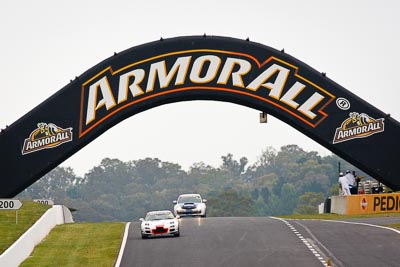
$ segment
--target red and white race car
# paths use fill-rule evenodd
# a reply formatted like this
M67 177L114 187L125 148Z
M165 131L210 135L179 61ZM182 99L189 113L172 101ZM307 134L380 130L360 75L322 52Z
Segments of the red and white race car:
M152 236L161 236L168 235L179 236L180 234L179 223L178 218L180 217L175 217L171 211L167 210L161 211L152 211L147 213L145 218L140 218L141 224L141 235L143 239Z

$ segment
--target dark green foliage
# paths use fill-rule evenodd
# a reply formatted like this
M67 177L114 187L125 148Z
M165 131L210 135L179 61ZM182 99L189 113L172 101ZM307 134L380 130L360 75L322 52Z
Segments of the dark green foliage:
M356 170L358 175L366 175L333 154L322 158L316 151L308 152L295 145L286 145L278 151L270 147L263 151L257 162L248 166L248 159L243 157L236 161L231 153L221 157L222 163L218 169L202 162L194 163L188 171L184 171L179 164L164 162L156 158L148 158L126 162L116 159L105 158L98 166L94 166L83 178L76 176L71 168L58 167L21 193L18 197L25 199L45 198L54 200L55 204L63 204L77 210L74 214L75 221L126 221L137 220L150 210L173 209L173 202L180 193L199 193L207 200L208 216L261 216L290 214L294 212L310 214L317 212L317 205L336 190L338 175L338 162L341 162L342 170L348 169Z
M243 216L254 216L254 201L248 196L239 194L238 192L231 188L230 190L222 192L216 196L208 199L209 203L208 208L208 216L222 217Z
M303 214L317 214L318 212L318 204L319 204L324 201L324 196L321 192L319 193L311 192L307 192L299 197L300 201L300 205L295 209L296 213Z
M269 197L270 197L270 193L268 187L262 187L261 190L261 196L264 202L264 203L268 203Z
M259 196L259 189L256 188L251 191L251 195L252 199L257 200Z

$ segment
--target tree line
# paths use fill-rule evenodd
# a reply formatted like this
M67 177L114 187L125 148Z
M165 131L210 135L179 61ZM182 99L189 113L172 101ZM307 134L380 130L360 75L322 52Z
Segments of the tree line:
M57 204L63 204L75 210L73 214L75 221L132 221L144 216L148 210L173 209L172 201L181 193L200 193L207 201L207 216L269 216L297 213L306 214L317 213L317 205L338 192L338 161L344 169L356 170L359 175L366 175L336 155L321 156L315 151L308 152L296 145L286 145L277 150L270 147L266 148L253 165L249 165L246 156L236 160L231 153L221 157L222 162L219 167L213 167L202 162L194 163L186 172L179 164L161 161L157 158L148 158L124 162L118 159L104 158L99 165L92 168L82 177L77 176L71 167L57 167L22 192L17 197L25 200L38 199L51 199Z

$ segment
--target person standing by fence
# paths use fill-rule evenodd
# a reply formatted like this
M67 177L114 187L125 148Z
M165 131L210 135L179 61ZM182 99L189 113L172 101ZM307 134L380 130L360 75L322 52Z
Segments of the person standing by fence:
M351 194L357 194L357 188L355 184L356 180L355 182L355 177L351 172L350 170L347 170L345 176L347 180L349 185L349 189Z
M338 180L341 186L343 196L344 195L351 195L349 187L349 185L347 177L341 172L339 174L339 180Z

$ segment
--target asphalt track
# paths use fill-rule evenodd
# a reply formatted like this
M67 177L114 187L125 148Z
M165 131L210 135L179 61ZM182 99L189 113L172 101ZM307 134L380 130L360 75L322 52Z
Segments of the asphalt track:
M330 221L308 220L286 220L264 217L245 217L237 218L210 217L206 218L181 218L181 237L164 237L142 240L140 236L140 222L134 222L130 224L129 233L120 266L150 266L154 267L161 266L242 266L246 267L261 266L326 266L328 258L333 266L400 266L400 254L397 249L400 244L400 232L365 224Z

